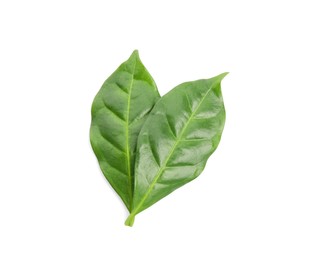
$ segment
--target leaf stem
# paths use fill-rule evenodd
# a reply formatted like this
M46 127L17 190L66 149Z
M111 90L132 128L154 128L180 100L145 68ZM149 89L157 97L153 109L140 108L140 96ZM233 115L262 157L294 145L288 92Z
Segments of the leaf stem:
M135 219L135 214L130 214L126 220L125 223L126 226L132 227L134 223Z

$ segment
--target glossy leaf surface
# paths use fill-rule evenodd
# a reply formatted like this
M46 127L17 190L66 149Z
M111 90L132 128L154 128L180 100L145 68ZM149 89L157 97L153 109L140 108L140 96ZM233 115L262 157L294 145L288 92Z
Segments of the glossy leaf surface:
M159 98L159 94L157 88L153 79L141 62L137 51L134 51L128 60L119 66L117 70L106 80L95 98L92 105L92 119L90 133L90 139L92 147L98 160L102 171L106 178L124 202L129 211L132 209L133 190L134 162L138 134L149 113Z
M131 226L133 225L135 215L147 208L172 192L176 189L196 178L203 170L207 160L217 147L219 143L223 129L225 120L225 112L220 85L221 81L227 73L225 73L210 79L184 83L178 86L160 99L151 112L140 133L138 138L136 162L135 169L135 180L133 209L125 224Z

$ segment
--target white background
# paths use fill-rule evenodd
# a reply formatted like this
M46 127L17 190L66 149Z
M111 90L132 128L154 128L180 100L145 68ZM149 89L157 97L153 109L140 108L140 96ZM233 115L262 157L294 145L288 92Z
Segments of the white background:
M313 259L313 168L312 164L313 130L312 116L313 108L313 48L312 27L313 21L311 1L145 1L0 1L0 260L23 259L41 260L86 259L195 259L199 260L260 259ZM155 79L162 95L181 82L211 77L226 71L231 72L222 83L227 119L224 134L220 145L200 177L138 215L133 229L123 225L128 212L103 177L89 143L90 108L93 98L104 81L134 50L138 48L142 60Z

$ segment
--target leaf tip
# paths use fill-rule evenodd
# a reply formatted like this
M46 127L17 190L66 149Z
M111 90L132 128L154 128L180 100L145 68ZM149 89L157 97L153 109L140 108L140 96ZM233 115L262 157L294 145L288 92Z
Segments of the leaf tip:
M229 74L229 72L225 72L217 76L221 81L225 76Z
M136 48L132 53L131 56L134 56L139 57L139 52Z
M128 61L135 62L140 61L139 53L137 49L135 49L130 56L128 60Z

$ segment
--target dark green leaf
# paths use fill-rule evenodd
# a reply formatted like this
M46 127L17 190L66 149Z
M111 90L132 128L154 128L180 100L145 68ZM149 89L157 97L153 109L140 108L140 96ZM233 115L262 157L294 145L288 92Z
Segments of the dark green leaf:
M119 68L106 80L95 98L92 105L92 119L90 133L90 140L93 149L99 162L102 172L114 189L119 195L124 202L129 211L132 209L133 189L134 163L137 140L139 132L149 113L160 96L154 81L140 60L137 51L134 51L128 60L119 66Z
M225 112L220 85L221 81L227 73L225 73L210 79L184 83L178 86L160 99L151 112L140 133L138 139L135 169L135 181L133 209L125 224L130 226L133 224L135 215L147 208L169 194L176 189L196 178L202 172L209 157L215 150L219 143L223 129L225 120Z

